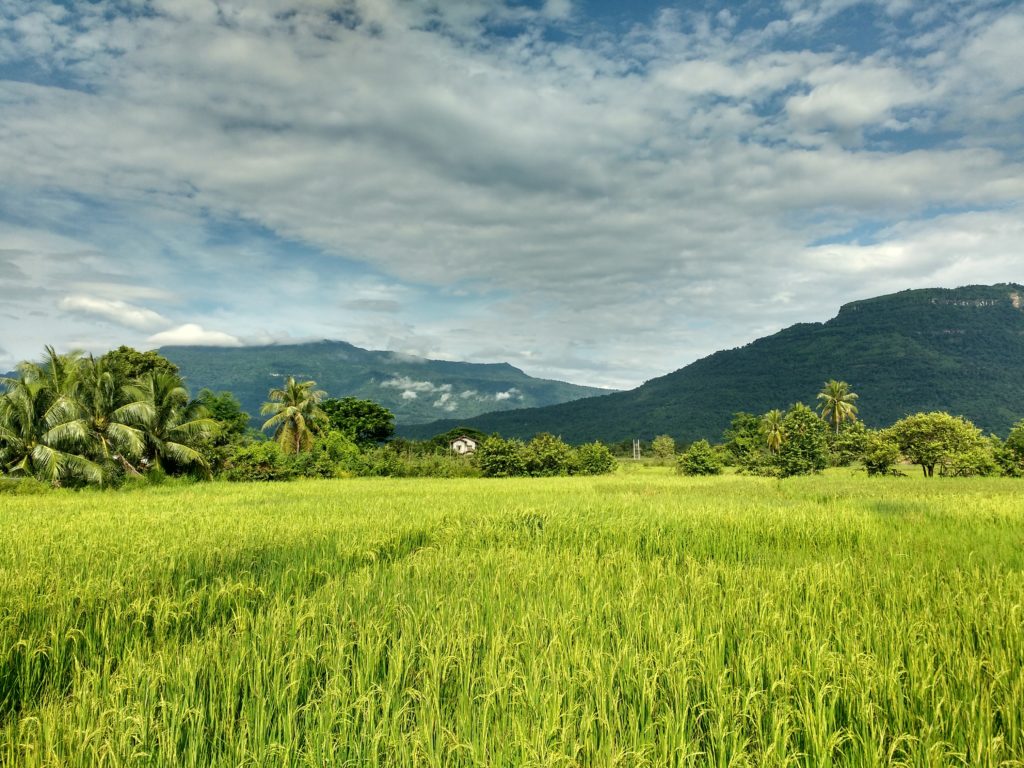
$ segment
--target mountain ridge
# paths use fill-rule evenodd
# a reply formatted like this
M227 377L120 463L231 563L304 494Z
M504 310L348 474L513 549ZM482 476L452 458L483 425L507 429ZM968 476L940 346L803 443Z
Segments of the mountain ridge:
M427 422L449 413L459 420L486 412L526 405L545 405L610 391L531 376L507 362L484 363L438 360L384 350L366 350L343 340L324 340L313 342L242 347L164 346L157 351L178 366L194 394L202 388L232 391L257 425L260 405L267 400L268 391L289 375L313 380L332 397L352 396L375 400L396 414L396 422L405 425Z
M861 416L869 426L882 426L918 410L946 410L966 416L985 430L1004 433L1024 412L1024 287L1012 282L989 286L975 285L952 289L912 289L844 304L830 321L796 324L736 348L714 353L627 391L545 407L481 415L462 424L484 431L525 438L544 430L574 442L597 439L614 442L632 437L648 438L665 433L684 441L701 438L718 439L733 413L741 410L759 413L800 401L812 403L826 378L846 379L860 396ZM402 430L408 437L423 437L456 426L450 419Z

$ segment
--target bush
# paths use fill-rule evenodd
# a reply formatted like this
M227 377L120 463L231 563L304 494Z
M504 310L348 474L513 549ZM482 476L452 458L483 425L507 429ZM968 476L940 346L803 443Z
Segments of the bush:
M782 477L819 472L828 466L829 456L827 437L828 427L811 409L801 403L797 403L787 413L783 422L784 439L777 457L779 472Z
M0 476L0 494L21 495L33 495L46 493L51 490L50 486L31 477L20 477Z
M287 456L276 442L267 441L253 443L236 447L226 456L223 475L230 481L276 481L293 479L296 475L293 461Z
M961 477L977 477L992 476L1000 474L999 468L990 445L980 444L950 456L941 466L941 474L946 476Z
M527 474L527 467L525 455L525 446L519 439L504 440L496 434L482 441L475 455L475 460L483 476L488 477L513 477Z
M895 439L889 432L882 430L867 433L862 459L868 475L873 476L895 475L900 474L895 467L900 457L899 447Z
M599 442L579 446L576 451L575 465L578 473L584 475L597 475L606 474L614 471L617 465L616 460L607 446Z
M692 476L702 476L717 475L722 472L722 466L718 455L706 440L702 439L692 444L679 458L677 462L677 471L683 475Z
M535 436L525 447L523 454L526 465L527 474L534 476L552 476L573 474L576 468L574 450L559 438L547 433L542 433Z

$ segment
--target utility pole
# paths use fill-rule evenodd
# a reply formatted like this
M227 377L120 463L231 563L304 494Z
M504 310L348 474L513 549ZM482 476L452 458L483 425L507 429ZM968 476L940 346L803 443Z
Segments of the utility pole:
M641 457L641 443L640 439L633 439L633 459L638 461Z

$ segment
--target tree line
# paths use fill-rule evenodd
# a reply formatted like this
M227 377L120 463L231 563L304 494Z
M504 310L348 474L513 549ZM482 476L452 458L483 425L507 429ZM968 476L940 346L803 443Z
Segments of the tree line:
M169 476L238 480L285 480L297 477L382 476L542 476L609 473L617 466L612 450L599 442L573 447L549 433L524 441L459 428L421 443L394 437L394 414L375 402L350 397L330 398L312 382L288 377L270 392L260 411L266 418L261 431L250 429L248 416L232 393L204 390L192 398L176 366L158 353L122 347L99 357L77 353L60 354L48 346L41 361L21 363L15 376L0 381L0 470L7 476L33 479L51 486L117 485L137 479L157 481ZM894 474L902 460L919 465L925 476L1024 475L1024 420L1016 424L1005 441L982 432L966 419L941 412L911 414L884 429L870 430L858 419L858 397L846 382L829 380L818 394L816 410L802 403L761 414L737 413L717 446L701 439L678 454L673 438L661 434L649 445L655 454L689 475L716 474L729 464L743 473L784 477L859 463L872 475ZM448 441L465 433L476 439L480 447L470 459L451 455Z
M487 476L589 474L611 471L616 463L607 448L599 444L575 448L550 435L541 435L526 444L487 437L471 430L457 430L420 443L394 438L394 414L375 402L352 397L330 398L312 382L289 377L270 391L260 413L267 418L259 431L249 428L250 418L231 393L203 390L192 398L176 366L155 351L142 352L123 346L99 357L75 352L60 354L48 346L41 361L20 363L15 376L0 380L0 474L56 487L115 486L134 481L161 481L168 477L241 481L348 476ZM482 444L478 455L468 459L451 455L448 440L468 432Z
M829 466L849 466L859 462L870 476L900 474L897 467L902 461L920 466L923 476L1024 476L1024 419L1013 426L1005 442L995 435L985 435L970 420L941 411L911 414L882 429L870 430L858 419L857 396L846 382L829 380L817 396L818 412L799 402L784 412L775 408L759 416L744 412L735 413L720 445L712 446L704 439L693 444L677 458L679 471L689 475L717 474L728 464L747 474L785 477L821 471ZM665 455L672 438L660 435L652 444L656 452Z

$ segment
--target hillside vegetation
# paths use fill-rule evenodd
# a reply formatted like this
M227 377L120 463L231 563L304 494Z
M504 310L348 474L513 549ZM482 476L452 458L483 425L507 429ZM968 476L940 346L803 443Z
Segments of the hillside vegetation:
M573 442L598 439L609 442L667 434L685 441L705 438L718 439L736 411L762 412L813 399L825 378L842 379L860 394L860 416L869 427L883 426L915 411L947 411L967 417L982 429L1004 435L1024 411L1024 287L1014 284L946 289L911 290L845 305L835 318L824 323L799 324L739 348L719 352L632 390L548 407L485 415L464 423L484 432L524 437L546 430ZM449 421L401 430L411 437L433 434L455 426Z
M399 424L414 424L445 417L466 418L490 411L546 405L608 392L602 389L531 377L507 363L487 364L441 361L383 351L369 351L341 341L322 341L317 343L236 348L224 347L162 347L159 352L178 366L193 392L206 388L216 391L232 391L256 424L259 410L269 388L279 387L287 376L313 380L333 397L353 396L373 400L391 410Z

